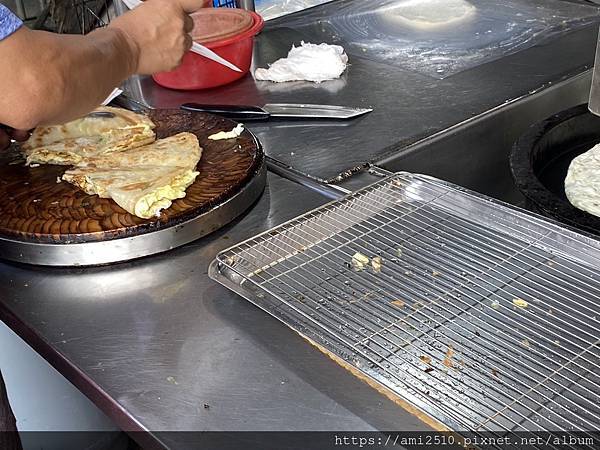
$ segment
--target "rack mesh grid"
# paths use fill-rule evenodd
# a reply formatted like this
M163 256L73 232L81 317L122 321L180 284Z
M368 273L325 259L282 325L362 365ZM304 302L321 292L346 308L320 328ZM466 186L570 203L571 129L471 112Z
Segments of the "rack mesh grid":
M400 173L220 253L212 266L210 275L391 390L452 430L499 433L568 431L586 435L600 428L600 320L599 242L518 210L429 177ZM351 262L357 251L371 259L364 268ZM380 256L381 268L372 261Z

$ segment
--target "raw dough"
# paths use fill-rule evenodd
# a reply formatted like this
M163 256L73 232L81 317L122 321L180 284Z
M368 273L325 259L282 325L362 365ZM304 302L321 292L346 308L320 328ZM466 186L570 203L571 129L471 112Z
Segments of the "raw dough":
M407 0L385 11L385 17L389 19L398 21L405 25L418 29L426 30L453 25L466 20L472 17L476 9L472 4L465 0Z
M579 209L600 217L600 143L588 151L580 155L573 159L569 167L565 182L565 192L568 199L573 206Z

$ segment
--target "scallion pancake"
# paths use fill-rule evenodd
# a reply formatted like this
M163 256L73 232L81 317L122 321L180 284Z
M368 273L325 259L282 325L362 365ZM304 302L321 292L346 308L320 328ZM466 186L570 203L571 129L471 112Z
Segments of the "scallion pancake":
M36 128L29 139L20 146L27 159L27 164L33 163L66 165L77 164L90 157L121 151L152 143L155 139L153 122L147 117L121 108L105 107L100 107L88 115L65 124Z
M126 211L142 218L148 218L159 215L161 210L169 207L174 199L183 198L187 187L192 184L199 173L195 169L201 155L201 150L196 136L190 133L181 133L157 141L152 144L105 156L87 159L74 168L65 172L62 179L77 186L89 194L96 194L104 198L111 198Z

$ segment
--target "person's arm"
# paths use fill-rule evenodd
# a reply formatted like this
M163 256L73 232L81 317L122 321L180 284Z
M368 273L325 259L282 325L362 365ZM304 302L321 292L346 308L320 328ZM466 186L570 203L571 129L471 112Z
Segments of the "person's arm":
M0 79L3 86L3 94L0 98L0 122L15 129L30 129L40 124L63 122L85 113L96 106L123 80L135 72L138 55L122 30L108 28L95 31L86 36L72 35L60 35L39 31L32 31L23 27L0 43L0 60L10 62L0 65Z
M32 31L23 27L0 42L0 83L3 92L0 98L0 123L16 129L30 129L39 125L60 123L79 117L100 104L110 91L130 75L136 73L148 74L172 69L177 66L192 43L189 33L194 25L188 13L203 7L204 0L148 0L138 8L113 20L109 26L86 35L60 35L39 31Z

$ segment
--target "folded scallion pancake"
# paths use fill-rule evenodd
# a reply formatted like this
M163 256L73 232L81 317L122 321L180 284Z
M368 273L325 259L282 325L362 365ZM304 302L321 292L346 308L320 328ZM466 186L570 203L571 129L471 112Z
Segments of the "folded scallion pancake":
M105 107L100 107L88 115L65 124L36 128L29 139L21 145L21 149L27 159L27 163L52 164L66 165L77 164L90 157L122 151L151 143L155 140L154 124L148 117L121 108Z
M79 167L116 168L125 168L141 166L169 166L186 167L194 169L200 158L202 149L199 145L197 137L193 133L183 132L166 138L157 140L150 144L141 147L131 148L117 154L108 154L104 155L87 157L75 165Z
M183 198L187 187L192 184L199 173L195 169L201 155L201 150L196 136L190 133L180 133L171 137L159 140L149 145L105 156L87 159L74 168L65 172L62 179L77 186L89 194L96 194L104 198L110 198L128 212L142 218L148 218L159 215L161 210L169 207L174 199Z
M77 186L89 194L95 194L103 198L111 198L126 211L139 217L147 219L159 215L160 211L169 207L173 200L185 197L185 189L193 183L199 172L183 167L144 166L127 169L99 168L76 168L65 172L62 179Z

